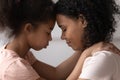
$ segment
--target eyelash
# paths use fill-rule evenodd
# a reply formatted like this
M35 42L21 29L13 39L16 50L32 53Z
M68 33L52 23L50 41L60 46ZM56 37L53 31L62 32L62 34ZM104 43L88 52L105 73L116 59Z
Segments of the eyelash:
M47 32L48 35L52 34L48 32Z
M62 29L63 32L67 31L65 30L67 29Z

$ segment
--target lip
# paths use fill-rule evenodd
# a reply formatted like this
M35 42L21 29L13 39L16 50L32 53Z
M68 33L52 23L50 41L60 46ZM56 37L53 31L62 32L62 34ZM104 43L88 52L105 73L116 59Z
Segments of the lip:
M68 46L71 46L71 43L69 42L67 42Z
M43 48L47 48L48 44L47 45Z

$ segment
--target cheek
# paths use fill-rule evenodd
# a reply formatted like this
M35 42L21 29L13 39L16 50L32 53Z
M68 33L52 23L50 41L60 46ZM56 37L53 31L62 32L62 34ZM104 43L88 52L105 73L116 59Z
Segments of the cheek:
M65 33L65 35L68 39L71 38L69 39L74 39L76 34L74 29L72 29L70 28L69 30L69 27Z
M40 36L36 38L36 42L38 42L38 43L43 45L44 44L48 41L48 36L43 34L44 35L38 35Z
M47 45L48 43L48 39L46 35L44 34L38 34L37 36L37 33L33 39L34 41L34 46L38 47L42 47L41 48Z
M79 48L83 47L82 46L83 41L82 43L83 36L82 38L83 35L83 32L79 32L81 31L77 32L74 32L72 39L75 46Z
M46 42L48 41L43 38L37 38L39 39L35 40L34 44L33 42L34 48L35 50L39 50L46 47L48 43Z

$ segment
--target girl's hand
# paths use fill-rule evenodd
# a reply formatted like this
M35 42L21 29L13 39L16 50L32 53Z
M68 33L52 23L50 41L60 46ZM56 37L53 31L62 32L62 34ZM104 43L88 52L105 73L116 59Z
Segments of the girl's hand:
M116 54L119 54L120 56L120 51L114 44L110 43L101 42L99 43L98 43L85 50L87 53L87 54L91 55L96 52L98 51L107 50L105 51L110 51ZM91 51L91 53L87 52L90 51Z
M25 57L25 61L26 59L32 66L37 60L31 51L28 51L28 52Z

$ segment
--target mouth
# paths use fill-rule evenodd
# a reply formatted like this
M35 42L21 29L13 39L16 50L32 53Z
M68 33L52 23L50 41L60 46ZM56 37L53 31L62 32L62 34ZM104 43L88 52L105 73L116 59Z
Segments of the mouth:
M65 42L69 45L67 46L71 46L71 42L69 41Z
M49 44L45 45L44 49L45 47L46 49L48 45Z

